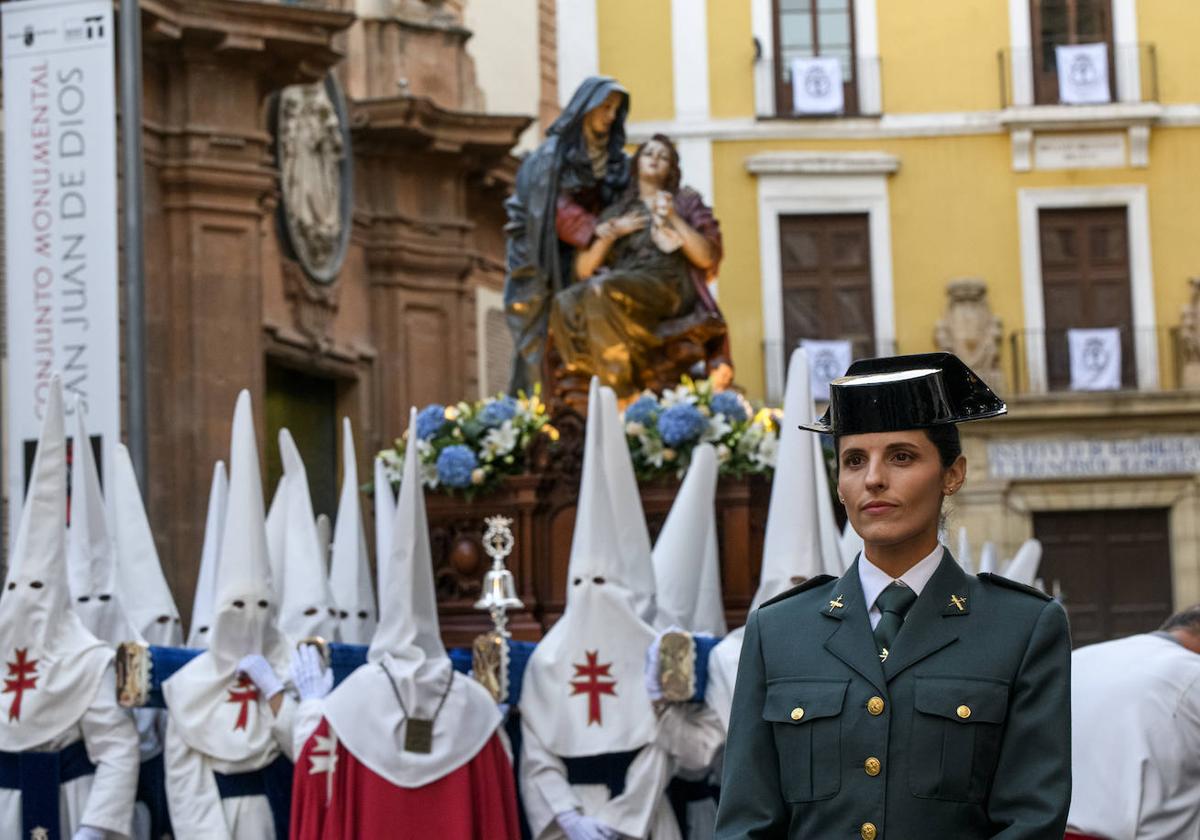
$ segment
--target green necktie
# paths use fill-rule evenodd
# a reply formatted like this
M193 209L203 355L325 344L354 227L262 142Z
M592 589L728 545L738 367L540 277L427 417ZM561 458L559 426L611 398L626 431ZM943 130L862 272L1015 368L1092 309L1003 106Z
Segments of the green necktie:
M881 618L874 631L874 635L879 651L881 662L885 662L904 621L907 613L917 599L917 595L910 587L894 581L886 587L876 599L875 604L881 611Z

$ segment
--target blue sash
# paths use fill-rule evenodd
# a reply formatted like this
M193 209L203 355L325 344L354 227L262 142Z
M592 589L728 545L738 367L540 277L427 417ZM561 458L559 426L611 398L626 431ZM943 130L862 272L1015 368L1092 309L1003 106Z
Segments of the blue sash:
M611 798L616 798L624 792L628 769L641 750L637 749L630 751L562 759L566 768L568 781L571 785L594 784L603 784L608 787Z
M30 837L35 828L45 829L47 840L66 840L60 826L60 785L94 773L95 767L88 758L84 743L81 739L56 752L0 752L0 788L21 791L22 837Z
M214 773L220 797L226 799L247 796L266 796L271 810L275 829L276 840L288 840L293 772L293 764L281 754L274 762L258 770L234 774Z
M163 754L162 753L144 761L140 764L136 801L144 804L149 811L151 822L151 838L161 838L173 835L170 820L166 795Z

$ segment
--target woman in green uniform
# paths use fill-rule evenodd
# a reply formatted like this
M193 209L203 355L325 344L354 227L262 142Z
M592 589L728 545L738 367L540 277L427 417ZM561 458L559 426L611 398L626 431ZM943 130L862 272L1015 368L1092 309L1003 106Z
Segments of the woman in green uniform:
M830 410L807 429L833 435L837 451L838 493L865 548L843 578L817 577L764 604L748 620L729 729L717 830L719 840L762 838L894 840L1062 840L1070 801L1070 638L1063 608L1041 592L992 574L967 575L938 539L942 504L964 486L966 465L955 424L1005 414L1005 404L954 355L939 353L859 361L832 384Z

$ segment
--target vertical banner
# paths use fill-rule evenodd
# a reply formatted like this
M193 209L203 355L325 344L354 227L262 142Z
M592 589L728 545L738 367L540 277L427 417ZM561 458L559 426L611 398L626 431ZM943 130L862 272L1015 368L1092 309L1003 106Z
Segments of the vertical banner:
M86 414L89 434L101 442L103 476L107 478L120 428L114 48L115 37L112 0L20 0L1 4L3 44L4 146L8 378L4 406L7 416L6 467L11 539L16 531L52 374L61 374L68 413L75 411L76 399Z

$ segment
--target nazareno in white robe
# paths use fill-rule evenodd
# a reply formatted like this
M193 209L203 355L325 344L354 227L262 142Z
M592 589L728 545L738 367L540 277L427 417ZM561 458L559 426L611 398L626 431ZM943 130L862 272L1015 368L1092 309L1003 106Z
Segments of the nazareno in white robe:
M77 723L52 739L32 749L39 752L59 751L82 739L89 759L96 766L95 773L61 784L59 797L62 835L69 838L82 824L101 829L123 838L129 831L129 804L135 795L137 754L130 748L137 738L129 712L118 705L114 670L110 667L103 676L95 699ZM17 838L22 834L21 792L14 789L0 789L0 837Z

